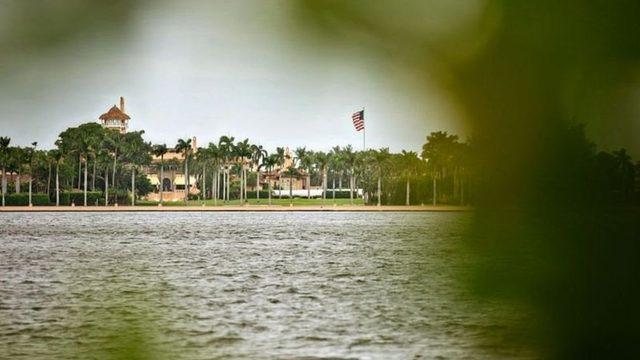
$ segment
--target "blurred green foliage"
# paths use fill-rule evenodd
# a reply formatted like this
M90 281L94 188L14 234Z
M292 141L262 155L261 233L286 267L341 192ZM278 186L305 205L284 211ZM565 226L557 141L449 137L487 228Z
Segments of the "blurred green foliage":
M640 211L627 207L622 194L603 193L597 182L616 182L619 175L604 164L617 164L604 153L597 154L578 123L586 123L589 136L640 150L634 134L633 91L637 91L640 54L640 3L636 1L521 1L496 0L465 2L463 7L475 9L475 14L454 11L458 6L445 1L303 2L296 8L301 31L323 46L365 48L369 55L388 61L401 61L426 83L435 81L456 104L473 134L475 171L480 179L475 192L476 218L467 241L480 263L470 283L481 295L502 300L503 306L527 310L529 321L512 322L496 318L496 322L508 323L520 339L501 346L526 346L549 358L637 358L640 354L636 343L640 330L640 293L637 285L640 224ZM437 14L452 26L446 31L435 27Z

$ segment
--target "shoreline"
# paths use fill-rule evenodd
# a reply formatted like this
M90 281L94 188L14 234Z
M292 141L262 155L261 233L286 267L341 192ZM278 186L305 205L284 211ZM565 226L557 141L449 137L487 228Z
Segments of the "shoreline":
M271 205L247 205L243 206L117 206L119 207L111 206L107 207L101 206L34 206L30 207L26 206L12 206L0 207L0 213L61 212L464 212L471 211L472 207L462 206L449 206L445 205L439 206L400 206L392 205L384 206L342 205L338 206L306 205L290 206Z

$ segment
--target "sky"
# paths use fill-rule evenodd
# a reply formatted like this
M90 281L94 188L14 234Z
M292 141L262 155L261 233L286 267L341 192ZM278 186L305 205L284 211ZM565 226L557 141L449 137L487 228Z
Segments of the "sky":
M76 31L54 46L41 47L20 45L12 58L0 58L0 135L12 137L12 144L25 145L37 140L39 148L50 148L61 131L84 122L95 121L124 95L131 130L145 130L145 139L174 146L178 138L197 136L199 147L224 135L232 135L239 139L247 138L272 150L277 146L297 147L304 146L318 150L329 150L332 146L352 144L356 149L362 148L362 134L355 131L351 122L351 113L365 108L366 148L390 147L393 152L403 149L419 151L429 131L444 130L466 136L454 110L438 87L415 77L411 70L399 62L383 61L356 48L318 47L296 32L288 21L288 8L281 2L221 2L191 1L181 2L156 1L136 5L124 15L111 13ZM5 26L4 38L20 32Z

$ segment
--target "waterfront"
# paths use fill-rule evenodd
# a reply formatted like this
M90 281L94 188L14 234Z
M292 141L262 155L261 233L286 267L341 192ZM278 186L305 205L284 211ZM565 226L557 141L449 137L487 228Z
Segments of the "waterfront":
M457 278L467 267L459 248L471 213L165 213L0 213L0 353L12 358L102 357L135 353L152 354L150 358L289 358L312 357L359 358L479 358L496 356L478 345L478 341L501 333L491 321L491 306L480 309L472 305L472 297L459 287Z

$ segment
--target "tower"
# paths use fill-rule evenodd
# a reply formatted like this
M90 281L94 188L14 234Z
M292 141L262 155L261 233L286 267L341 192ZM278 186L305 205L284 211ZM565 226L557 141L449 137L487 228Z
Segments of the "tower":
M103 126L107 128L119 131L122 134L126 133L128 126L128 122L130 118L125 112L125 101L124 97L120 97L120 106L119 108L115 105L109 109L106 113L102 114L99 118Z

